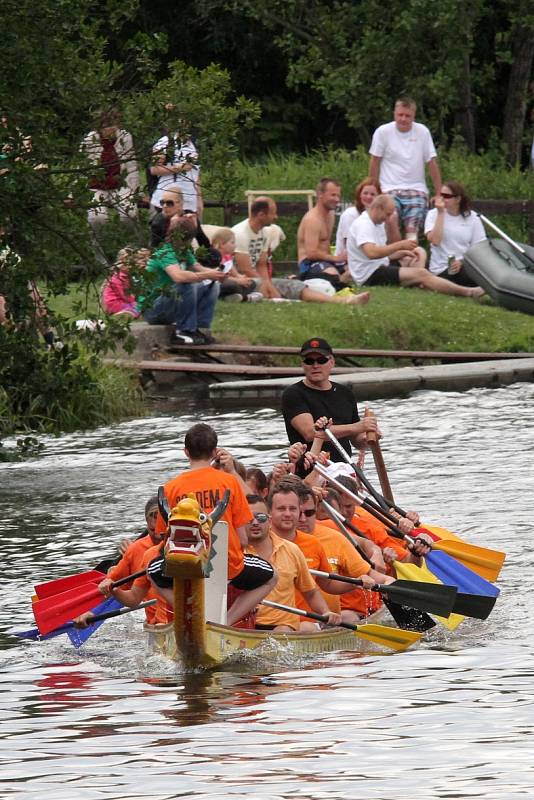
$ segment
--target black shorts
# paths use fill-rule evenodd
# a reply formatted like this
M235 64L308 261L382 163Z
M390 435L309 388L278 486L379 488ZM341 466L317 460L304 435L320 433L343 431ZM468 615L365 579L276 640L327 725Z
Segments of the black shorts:
M397 260L391 261L386 265L384 264L378 267L365 282L363 285L367 286L388 285L400 285L400 281L399 270L401 265Z
M274 570L271 564L265 560L255 555L249 554L244 554L244 569L230 581L231 585L238 589L246 591L252 590L262 586L273 578L274 574Z
M472 288L477 286L477 284L469 278L464 269L463 268L457 273L453 274L449 274L447 270L445 270L438 274L438 277L443 278L457 285L468 287Z

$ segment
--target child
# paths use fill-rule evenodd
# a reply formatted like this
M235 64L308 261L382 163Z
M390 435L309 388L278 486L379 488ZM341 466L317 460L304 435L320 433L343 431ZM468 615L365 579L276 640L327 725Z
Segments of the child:
M230 228L222 227L213 234L211 244L221 253L221 267L226 277L221 285L220 297L227 302L255 301L263 299L261 293L255 290L256 285L254 280L239 273L234 264L234 255L236 244L234 232Z
M130 247L125 247L118 252L117 259L111 276L104 282L101 292L101 300L104 311L110 315L125 314L137 319L141 313L135 297L132 293L132 282L130 274L130 269L145 269L150 255L150 250L144 248L137 250Z

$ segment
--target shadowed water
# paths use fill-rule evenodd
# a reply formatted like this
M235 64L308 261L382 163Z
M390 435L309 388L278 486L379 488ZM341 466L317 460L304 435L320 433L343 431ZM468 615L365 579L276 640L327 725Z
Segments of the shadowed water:
M0 502L4 588L0 620L1 707L0 736L0 797L42 800L249 797L271 800L298 798L314 800L469 798L508 800L533 796L534 671L531 522L534 386L523 384L497 390L474 390L463 394L427 393L373 404L384 434L383 450L398 503L419 510L426 522L444 525L474 543L506 550L508 557L501 578L501 597L487 622L465 621L456 631L436 630L411 651L386 657L345 653L298 661L284 650L261 659L251 656L216 672L183 674L178 665L146 653L139 612L106 624L77 652L64 637L40 643L21 642L7 631L32 627L31 598L33 584L91 567L114 550L118 538L141 527L143 501L185 464L181 450L185 429L198 418L192 415L144 419L87 433L48 439L40 459L0 466ZM268 410L202 415L220 431L220 441L248 465L270 466L284 452L285 432L277 413Z

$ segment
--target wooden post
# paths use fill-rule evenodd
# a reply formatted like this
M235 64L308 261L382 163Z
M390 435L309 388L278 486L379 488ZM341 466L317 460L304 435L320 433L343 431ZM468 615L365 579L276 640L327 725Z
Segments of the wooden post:
M379 479L383 496L390 503L394 504L394 496L389 481L379 442L374 432L367 432L367 438L373 457L376 469ZM375 417L374 413L367 408L364 410L364 417Z

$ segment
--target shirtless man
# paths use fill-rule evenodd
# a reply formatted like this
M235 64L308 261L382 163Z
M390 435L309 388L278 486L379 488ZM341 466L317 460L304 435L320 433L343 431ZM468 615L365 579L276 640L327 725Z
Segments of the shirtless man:
M298 228L297 239L299 270L301 279L316 278L321 278L330 282L338 291L351 282L350 272L346 268L347 257L346 252L337 255L330 253L330 244L335 221L335 216L334 212L341 199L341 188L338 182L330 178L321 178L316 190L317 200L315 207L305 214ZM361 293L361 302L365 302L369 297L368 293Z

